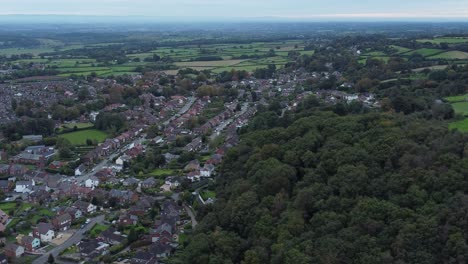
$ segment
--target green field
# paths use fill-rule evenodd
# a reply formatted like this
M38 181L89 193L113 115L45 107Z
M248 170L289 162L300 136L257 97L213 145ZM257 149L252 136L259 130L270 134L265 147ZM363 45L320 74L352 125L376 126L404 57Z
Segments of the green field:
M449 124L449 129L451 130L456 129L463 132L468 132L468 119L464 119L464 120L454 122Z
M413 50L405 47L404 47L393 45L390 46L390 47L397 50L397 54L407 53L408 52Z
M468 102L455 102L457 103L453 103L452 106L455 112L455 113L459 114L468 115Z
M450 51L442 53L432 56L428 57L428 59L442 59L455 60L453 59L459 60L468 59L468 53L460 51Z
M74 145L85 145L87 139L95 140L99 142L103 142L109 136L106 133L95 129L86 129L88 130L84 130L73 132L67 133L59 135L59 136L68 140Z
M425 57L427 57L435 55L444 51L439 49L437 49L424 48L420 49L414 50L403 54L406 56L407 55L419 54Z
M443 99L447 100L449 102L453 103L460 102L468 101L468 94L464 94L466 95L462 95L447 97Z
M458 37L450 37L446 38L442 37L441 38L427 39L423 39L417 40L418 42L425 43L429 42L430 43L435 44L439 44L443 43L452 44L466 43L468 42L468 38Z

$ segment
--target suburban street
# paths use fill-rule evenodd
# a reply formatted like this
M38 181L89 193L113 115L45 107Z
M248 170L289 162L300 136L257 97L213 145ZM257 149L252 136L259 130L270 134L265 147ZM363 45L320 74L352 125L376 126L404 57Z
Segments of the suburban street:
M163 123L164 126L167 126L171 121L175 119L177 115L181 115L187 112L194 103L196 100L196 98L192 96L190 97L188 97L188 101L182 109L180 109L178 113L174 115L170 118L164 122Z
M51 254L56 258L62 251L63 251L69 247L76 244L82 240L83 236L83 234L91 229L95 224L103 222L105 218L104 215L101 215L91 219L90 223L85 226L84 228L80 229L78 229L72 237L71 237L61 245L44 254L43 255L32 262L34 264L43 264L47 262L50 253Z

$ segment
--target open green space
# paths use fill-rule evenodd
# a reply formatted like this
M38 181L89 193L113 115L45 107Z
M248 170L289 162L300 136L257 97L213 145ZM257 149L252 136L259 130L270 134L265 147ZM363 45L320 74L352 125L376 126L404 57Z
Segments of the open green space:
M89 232L90 236L92 237L96 237L101 233L109 228L109 226L105 225L97 224L95 225L94 225L92 229Z
M453 103L452 106L455 112L458 114L468 115L468 102L455 102L457 103Z
M464 119L462 120L450 123L449 125L449 129L451 130L456 129L462 132L468 132L468 119Z
M453 44L468 43L468 38L462 37L439 37L441 38L427 39L421 39L417 40L418 42L425 43L430 42L428 43L437 44L445 43L449 44Z
M450 51L442 53L432 56L428 57L428 59L442 59L455 60L453 59L459 60L468 59L468 53L460 51Z
M149 175L158 177L165 176L169 176L177 174L177 171L172 169L156 169L149 173Z
M453 103L457 102L461 102L468 101L468 94L463 94L465 95L452 96L444 98L447 101Z
M204 190L203 190L200 194L203 199L206 200L210 198L214 199L216 197L216 193L214 191Z
M87 139L95 140L99 142L103 142L109 135L106 133L102 131L94 129L86 129L88 130L84 130L67 133L59 135L59 137L64 138L68 140L74 145L85 145Z
M440 49L425 48L421 48L421 49L414 50L406 53L404 53L404 55L408 55L419 54L425 57L427 57L435 55L444 51Z

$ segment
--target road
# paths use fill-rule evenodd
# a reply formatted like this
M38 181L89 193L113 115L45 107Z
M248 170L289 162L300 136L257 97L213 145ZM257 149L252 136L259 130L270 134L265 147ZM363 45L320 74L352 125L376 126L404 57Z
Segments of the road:
M178 113L173 116L169 119L162 123L166 126L173 120L177 118L176 116L179 115L179 116L182 115L188 111L195 102L196 100L196 98L192 96L188 98L188 101L182 109L180 109Z
M192 208L188 206L184 203L184 205L183 205L186 211L190 217L191 219L192 224L192 228L195 228L196 227L198 223L196 219L195 215Z
M69 247L73 245L75 245L82 240L83 236L83 234L91 229L95 224L103 222L105 218L104 215L101 215L91 219L90 223L83 228L76 231L75 234L66 241L61 245L44 254L43 255L32 262L34 264L42 264L47 263L48 258L51 253L55 258L63 251Z
M220 132L222 131L228 126L235 120L240 116L246 112L249 108L248 104L247 102L243 104L240 112L239 112L233 117L227 120L222 122L220 125L215 128L213 132L210 136L210 140L214 140L215 138L219 136Z

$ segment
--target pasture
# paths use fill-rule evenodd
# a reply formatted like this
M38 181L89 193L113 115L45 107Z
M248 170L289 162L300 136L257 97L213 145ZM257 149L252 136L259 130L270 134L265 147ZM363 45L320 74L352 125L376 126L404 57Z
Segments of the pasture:
M463 102L468 101L468 94L466 94L464 95L452 96L444 98L447 101L451 103L459 102Z
M441 44L442 43L453 44L468 43L468 38L462 37L439 37L441 38L427 39L421 39L417 40L417 42L424 43Z
M414 50L403 54L406 56L412 55L416 54L419 54L425 57L427 57L435 55L443 52L444 51L440 49L422 48L420 49Z
M468 119L464 119L462 120L450 123L449 125L449 129L451 130L456 129L462 132L468 132Z
M82 130L74 132L67 133L59 135L59 137L64 138L70 141L71 144L76 145L86 145L86 141L87 139L94 140L101 142L108 138L109 135L104 132L94 129L88 129L86 130Z
M457 103L453 103L452 106L455 112L455 113L459 114L468 115L468 102L455 102Z
M455 60L459 60L468 59L468 53L460 51L449 51L447 52L442 53L432 56L428 57L428 59L442 59Z

